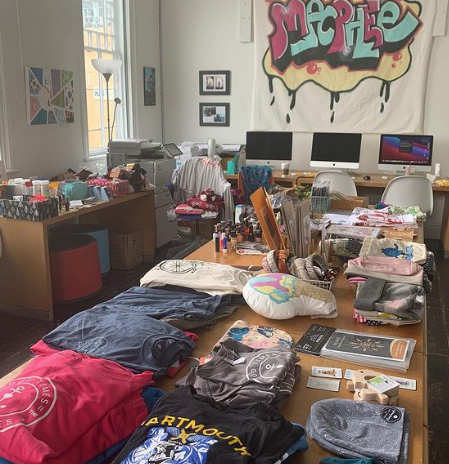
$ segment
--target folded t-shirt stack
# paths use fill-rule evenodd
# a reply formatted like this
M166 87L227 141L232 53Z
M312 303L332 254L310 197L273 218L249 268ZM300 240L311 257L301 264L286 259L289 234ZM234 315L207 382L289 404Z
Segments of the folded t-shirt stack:
M360 257L349 261L345 274L350 283L358 283L365 280L370 277L374 277L388 282L399 283L403 283L421 286L423 285L423 268L412 261L404 260L388 257L360 256Z
M197 394L191 387L185 386L163 397L142 425L138 428L124 448L112 464L163 463L186 463L241 464L257 463L262 464L278 464L297 451L305 451L308 447L305 437L304 429L285 420L276 409L263 403L253 404L241 409L234 409L221 403L217 403L214 399Z
M83 464L105 455L109 449L129 438L135 429L147 415L152 406L162 395L161 390L145 388L154 383L152 373L134 374L113 362L87 357L71 351L62 351L48 356L42 355L32 360L19 375L0 389L0 462L7 461L18 464Z
M406 242L401 240L385 238L381 239L366 237L364 240L362 247L359 254L361 256L376 256L389 257L414 261L419 264L424 264L427 259L427 250L426 245L414 242Z
M153 268L141 279L140 283L142 287L161 287L167 285L173 285L192 289L212 295L231 294L242 294L244 286L254 275L250 272L246 271L227 265L190 260L168 260L162 262Z
M168 323L180 329L186 330L206 326L212 326L216 321L233 313L237 308L239 304L243 304L244 300L236 295L225 294L212 296L206 293L201 293L194 290L171 286L166 286L159 288L134 287L118 295L114 298L104 303L98 305L94 308L107 307L110 312L121 311L139 313Z
M425 306L425 292L424 288L416 285L392 283L379 279L370 277L367 281L358 285L356 298L354 304L354 308L357 315L361 316L366 320L378 321L395 325L402 325L421 322Z
M46 351L45 343L52 348L63 350L71 350L88 355L113 361L135 372L151 371L157 377L165 375L172 364L177 361L187 359L196 347L195 343L182 331L164 322L154 319L135 311L112 311L106 306L100 306L82 312L72 317L44 337L43 342L39 342L31 348L36 355Z
M237 408L260 402L277 405L291 395L295 382L295 369L299 359L291 349L282 346L266 349L254 349L232 339L227 339L215 347L211 358L208 362L193 369L186 378L181 380L181 384L192 385L198 393L210 397L219 402Z
M374 458L386 464L406 464L410 437L410 423L409 414L402 408L349 400L337 399L326 399L313 404L307 422L306 428L308 435L324 448L337 455L348 458Z

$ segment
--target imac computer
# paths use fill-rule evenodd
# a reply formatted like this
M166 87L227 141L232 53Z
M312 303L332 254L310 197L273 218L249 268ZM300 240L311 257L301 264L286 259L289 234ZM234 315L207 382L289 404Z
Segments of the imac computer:
M314 133L313 138L311 161L310 163L311 167L325 167L349 169L359 169L362 134L353 133Z
M247 164L260 165L269 165L274 166L277 161L292 161L292 144L293 136L292 132L254 132L247 132L246 141L246 158Z
M421 171L431 171L433 142L433 136L425 135L381 135L378 170L391 170L404 171L408 166L412 166Z

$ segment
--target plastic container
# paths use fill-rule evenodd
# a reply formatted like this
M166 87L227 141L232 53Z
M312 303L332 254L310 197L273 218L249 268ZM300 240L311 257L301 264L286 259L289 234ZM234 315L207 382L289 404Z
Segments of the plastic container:
M34 196L39 195L41 195L41 182L38 180L34 180L32 181L33 189L33 194Z
M41 182L40 180L41 188L41 195L48 197L50 196L50 188L49 181L47 180L42 180Z
M23 179L21 178L16 178L13 180L14 188L14 195L19 196L17 195L22 195L22 183Z

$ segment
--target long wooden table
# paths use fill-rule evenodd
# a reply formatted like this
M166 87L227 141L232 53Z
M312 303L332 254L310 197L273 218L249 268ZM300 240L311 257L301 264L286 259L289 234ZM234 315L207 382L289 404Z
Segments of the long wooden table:
M337 301L339 316L334 319L312 319L308 317L298 317L288 320L271 320L256 314L246 305L240 306L236 312L219 322L211 329L195 329L200 338L193 356L197 358L208 354L216 343L235 321L244 320L251 324L276 327L289 333L296 343L313 322L349 330L363 331L367 333L416 338L417 344L407 373L382 369L385 374L417 380L417 390L413 391L401 389L399 405L410 413L411 423L411 437L408 458L408 464L426 464L428 460L427 371L426 325L424 320L421 324L399 327L390 326L370 327L356 323L352 317L353 301L356 292L346 281L341 272L333 288ZM331 360L300 353L301 377L296 383L291 397L282 407L281 412L287 419L305 425L311 406L317 401L328 398L352 399L353 394L346 390L346 380L340 380L340 389L338 393L309 389L305 387L313 366L334 367L342 368L344 373L346 369L363 369L367 366ZM262 256L241 256L232 251L227 254L215 253L213 243L210 242L186 258L186 259L221 263L240 267L261 266ZM294 464L315 464L331 454L309 439L310 448L307 452L294 455L290 461ZM167 392L175 390L175 381L189 373L189 366L185 366L174 379L165 378L157 381L157 386ZM27 363L0 379L0 387L19 374Z
M65 212L60 212L59 216L38 222L0 218L0 233L3 245L3 254L0 260L0 311L11 314L45 320L53 320L53 306L49 249L48 244L49 235L52 228L68 221L92 224L100 224L110 229L142 230L143 238L144 254L147 260L152 260L155 253L155 214L154 191L147 191L108 201L102 201L90 207L86 207Z
M288 320L271 320L256 314L247 306L241 306L235 313L216 324L212 330L199 329L195 331L200 337L193 355L197 358L208 354L214 345L236 320L244 320L251 324L270 326L286 330L297 342L312 323L316 323L345 329L377 334L415 338L417 342L409 370L405 373L382 369L385 374L417 380L417 391L400 389L400 405L410 413L412 433L408 460L409 464L427 463L427 423L427 385L426 326L425 321L421 324L398 327L391 326L371 327L358 324L352 317L353 303L356 292L347 282L341 272L333 288L338 304L339 316L334 319L312 319L308 317L298 317ZM302 369L300 379L295 385L292 397L287 401L281 410L282 414L288 419L305 425L312 404L324 398L337 398L352 399L353 394L346 390L346 380L342 380L339 393L309 389L305 386L313 366L336 367L355 370L366 368L366 366L331 360L300 353ZM209 242L186 259L220 263L238 266L260 266L262 256L240 256L233 252L227 254L215 253L213 243ZM296 464L315 464L331 454L309 439L310 449L305 453L296 455L291 461ZM187 374L190 368L186 367L173 379L162 379L157 384L165 391L175 390L175 380Z

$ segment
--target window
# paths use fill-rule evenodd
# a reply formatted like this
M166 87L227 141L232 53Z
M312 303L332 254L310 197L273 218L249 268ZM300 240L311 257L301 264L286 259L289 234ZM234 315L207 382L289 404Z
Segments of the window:
M121 69L112 76L109 82L109 97L110 123L112 128L115 105L114 100L117 96L123 103L117 106L116 118L112 138L124 138L127 134L127 121L125 108L126 98L125 71L124 16L124 9L123 0L82 0L83 11L84 45L86 76L86 87L88 138L89 156L106 153L108 138L106 83L104 77L96 71L92 64L92 59L98 58L109 59L120 59L123 63Z

